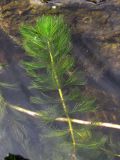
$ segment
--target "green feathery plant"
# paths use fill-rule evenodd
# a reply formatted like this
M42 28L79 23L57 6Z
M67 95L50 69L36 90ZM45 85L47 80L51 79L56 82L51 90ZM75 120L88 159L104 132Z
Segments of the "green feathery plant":
M64 23L63 16L43 16L39 18L34 26L24 25L20 29L23 39L23 45L29 57L29 60L24 60L22 63L28 75L32 77L32 84L31 88L35 88L40 90L42 94L42 98L36 97L31 97L32 102L40 104L46 106L47 109L42 110L39 112L43 112L45 116L44 120L52 121L59 116L63 116L67 118L68 125L67 129L63 130L58 130L53 133L49 134L49 137L64 136L71 138L72 146L72 155L73 159L76 159L76 154L77 148L87 148L87 149L100 147L98 146L102 144L96 140L92 141L92 132L84 127L78 128L71 123L71 118L77 114L88 112L94 112L96 109L94 104L94 100L89 99L84 96L80 93L80 86L85 84L82 72L76 69L74 60L70 52L72 48L70 32L67 25Z

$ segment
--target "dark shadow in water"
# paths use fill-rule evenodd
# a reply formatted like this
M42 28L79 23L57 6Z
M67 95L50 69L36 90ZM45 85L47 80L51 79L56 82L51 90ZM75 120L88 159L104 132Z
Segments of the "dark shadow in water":
M26 159L19 155L15 155L10 153L9 156L5 157L5 159L3 160L28 160L30 159Z

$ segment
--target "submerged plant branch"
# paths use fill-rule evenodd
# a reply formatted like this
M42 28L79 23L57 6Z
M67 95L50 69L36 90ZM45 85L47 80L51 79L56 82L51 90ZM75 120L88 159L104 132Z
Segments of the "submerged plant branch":
M82 120L70 118L70 121L73 123L77 124L90 125L98 127L105 127L109 128L120 129L120 125L118 124L110 123L102 122L98 121L100 122L95 122ZM32 111L27 109L25 109L19 106L10 105L11 108L18 111L26 114L36 118L40 118L41 116L41 119L44 115L43 114L39 112L40 113ZM62 122L68 122L68 119L63 117L59 117L55 119L55 121Z

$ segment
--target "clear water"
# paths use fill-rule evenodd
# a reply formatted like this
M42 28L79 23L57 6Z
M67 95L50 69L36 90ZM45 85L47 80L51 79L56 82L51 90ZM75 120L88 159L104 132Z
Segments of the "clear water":
M58 156L60 160L65 160L70 159L70 152L69 148L58 150L57 151L57 147L64 139L61 138L51 139L45 137L45 134L50 132L52 130L48 126L39 119L30 116L11 109L8 106L5 110L4 117L2 115L0 118L0 160L2 160L6 157L8 153L17 154L22 156L31 160L57 160ZM100 56L99 48L98 47L102 42L99 40L94 39L91 35L93 34L88 34L88 30L81 35L74 35L72 40L74 45L73 52L76 58L82 66L82 67L86 68L86 77L88 86L93 87L92 89L96 91L97 96L99 97L98 104L103 105L102 112L106 111L107 121L117 123L119 124L120 120L120 116L119 115L120 111L119 107L120 101L120 77L119 66L116 70L104 56ZM23 69L20 67L19 62L24 53L17 45L13 44L11 40L1 31L0 34L0 59L2 62L7 61L8 65L7 67L0 71L0 81L3 82L13 84L15 87L15 89L5 88L1 88L1 92L5 99L11 104L23 107L30 110L35 111L40 108L44 108L44 106L39 106L31 104L29 100L30 96L41 95L36 91L29 91L28 88L30 80L26 75ZM115 130L102 130L107 134L113 135L117 135L119 142L119 131ZM113 27L119 29L119 25L118 20L115 18L111 20ZM99 30L97 27L93 29L90 29L91 33L96 33L99 37ZM54 0L54 2L73 3L73 1L66 1ZM117 148L117 153L120 153L120 147ZM94 56L94 61L89 57ZM113 157L112 160L120 159ZM102 115L103 120L106 120L104 116ZM75 2L83 2L78 0ZM92 92L89 93L92 94Z

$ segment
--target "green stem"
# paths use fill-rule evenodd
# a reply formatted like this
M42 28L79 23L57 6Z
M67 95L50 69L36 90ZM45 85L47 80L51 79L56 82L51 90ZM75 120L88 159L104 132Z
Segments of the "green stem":
M53 56L51 50L50 46L50 42L48 42L48 46L51 62L52 68L54 79L55 77L55 81L58 89L59 96L63 107L63 109L66 115L66 117L68 120L69 129L71 136L74 149L74 153L75 152L75 148L76 144L74 134L72 125L71 118L70 118L67 110L68 108L65 102L64 96L62 91L58 77L55 69L55 65Z

